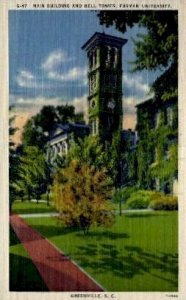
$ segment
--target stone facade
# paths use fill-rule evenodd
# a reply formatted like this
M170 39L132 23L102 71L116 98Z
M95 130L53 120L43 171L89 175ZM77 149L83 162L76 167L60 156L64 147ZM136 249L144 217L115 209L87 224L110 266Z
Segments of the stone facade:
M58 155L62 157L62 156L67 154L70 146L72 142L77 140L78 138L82 138L89 134L90 130L89 126L81 124L77 124L73 123L74 124L57 124L50 134L50 138L47 144L47 159L53 164Z
M122 131L122 47L128 40L97 32L81 47L87 52L88 64L88 82L89 86L88 105L88 111L89 123L92 135L99 135L102 141L103 142L112 140L113 135L118 129Z
M177 100L176 98L165 101L161 101L157 99L150 99L138 105L137 106L137 124L136 128L138 133L138 138L139 140L137 149L138 169L137 171L140 185L146 188L155 189L158 191L162 191L166 193L177 194L177 176L178 170L177 159L178 137L178 115Z

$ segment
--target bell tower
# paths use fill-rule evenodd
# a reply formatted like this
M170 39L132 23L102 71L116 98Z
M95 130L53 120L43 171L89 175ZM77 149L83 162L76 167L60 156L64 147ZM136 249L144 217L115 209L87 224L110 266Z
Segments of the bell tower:
M89 88L88 101L88 117L92 135L99 135L103 142L107 141L112 142L113 133L122 128L122 46L128 41L125 39L101 33L96 32L81 48L87 52L88 64L88 84Z

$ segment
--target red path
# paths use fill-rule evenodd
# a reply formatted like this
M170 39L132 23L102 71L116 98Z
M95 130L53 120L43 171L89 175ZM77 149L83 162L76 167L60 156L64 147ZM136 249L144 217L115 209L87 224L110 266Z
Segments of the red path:
M10 220L11 224L18 237L29 254L32 260L39 272L43 280L50 291L103 291L103 289L90 278L61 252L60 252L51 244L36 231L31 228L22 218L17 215L11 215Z

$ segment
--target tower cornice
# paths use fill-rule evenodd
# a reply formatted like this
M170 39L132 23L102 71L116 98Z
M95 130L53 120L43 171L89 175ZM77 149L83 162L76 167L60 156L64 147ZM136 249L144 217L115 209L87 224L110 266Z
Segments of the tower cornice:
M82 46L82 49L87 51L95 46L107 44L107 45L114 46L121 48L125 43L126 45L127 39L122 38L110 35L108 35L104 33L95 32L91 38Z

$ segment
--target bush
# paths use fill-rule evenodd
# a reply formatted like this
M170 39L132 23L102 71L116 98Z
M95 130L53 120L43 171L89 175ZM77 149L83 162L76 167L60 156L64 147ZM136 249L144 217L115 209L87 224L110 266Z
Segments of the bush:
M137 191L132 193L129 198L127 202L127 207L131 209L144 209L148 208L149 205L151 201L153 193L155 193L151 191L139 190Z
M148 207L154 210L178 210L178 201L177 197L173 196L169 196L158 193L157 194L159 195L154 195L153 199Z
M112 198L113 203L117 203L121 200L119 199L122 198L122 202L126 202L133 192L134 193L136 190L137 192L137 187L133 186L135 187L127 187L119 189L114 190L114 192Z

